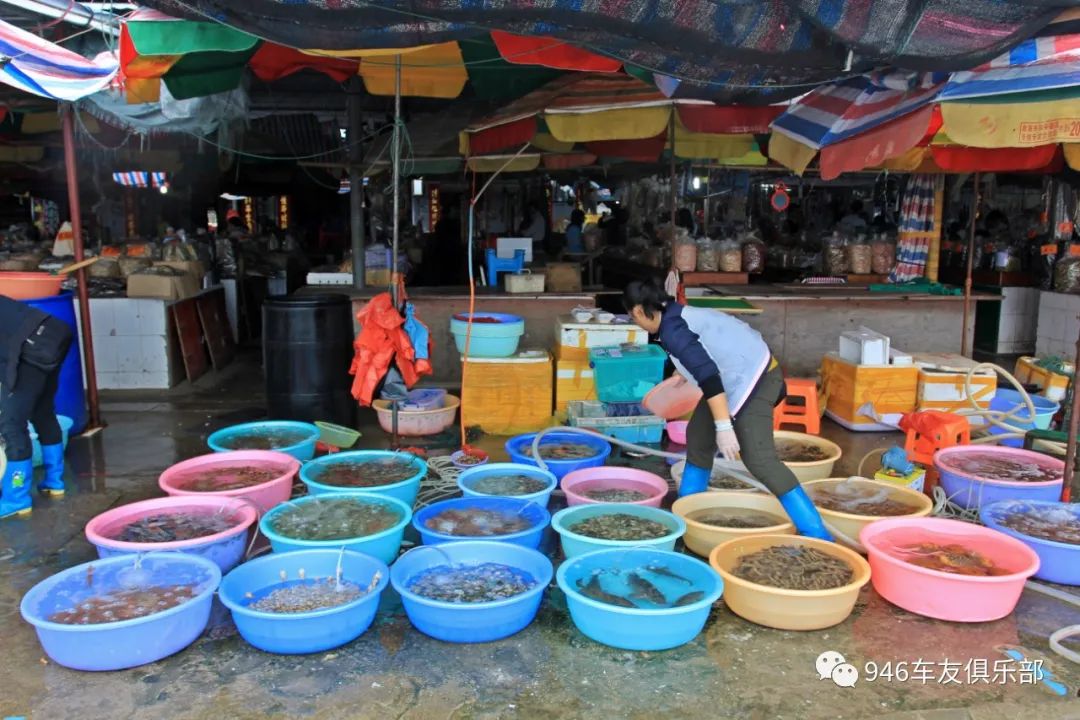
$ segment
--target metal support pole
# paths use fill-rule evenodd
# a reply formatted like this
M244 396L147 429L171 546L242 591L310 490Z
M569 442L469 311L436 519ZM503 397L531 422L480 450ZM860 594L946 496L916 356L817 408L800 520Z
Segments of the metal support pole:
M976 224L980 200L980 172L975 172L968 248L964 289L962 339L961 354L969 357L969 326L971 311L972 279L976 232Z
M347 133L350 187L350 218L351 244L353 263L353 284L356 289L365 289L365 223L363 203L364 196L362 160L363 156L363 149L359 141L363 134L362 125L362 111L360 94L362 83L359 77L355 77L350 80L347 95L348 127Z
M1080 336L1076 344L1076 365L1074 365L1074 374L1072 390L1071 407L1069 415L1068 432L1066 451L1064 480L1060 500L1065 503L1070 502L1071 496L1071 487L1075 479L1075 468L1077 449L1077 435L1080 430L1080 392L1076 382L1076 368L1080 368Z
M675 231L677 203L676 177L675 138L675 107L672 103L669 124L670 154L670 221L672 228L672 236L673 242L676 238Z
M86 377L89 417L88 431L101 427L100 405L94 356L86 268L76 270L80 318L81 322L83 359ZM62 109L64 154L70 213L73 235L74 258L76 262L84 261L84 251L74 133L74 116L75 108L70 104L65 104Z
M394 124L392 140L393 185L392 250L392 259L391 290L395 305L398 304L396 276L398 272L398 259L400 212L401 134L401 87L402 65L401 56L397 54L395 65L395 95Z

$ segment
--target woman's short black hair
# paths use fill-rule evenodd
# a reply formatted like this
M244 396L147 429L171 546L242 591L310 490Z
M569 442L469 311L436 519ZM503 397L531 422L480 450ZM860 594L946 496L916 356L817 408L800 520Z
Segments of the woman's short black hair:
M575 209L571 212L570 219L570 224L583 225L585 220L585 213L580 209Z
M660 282L654 278L647 281L636 280L629 283L624 290L623 299L624 308L629 312L635 307L640 305L646 313L651 314L662 311L666 305L674 300L665 290Z

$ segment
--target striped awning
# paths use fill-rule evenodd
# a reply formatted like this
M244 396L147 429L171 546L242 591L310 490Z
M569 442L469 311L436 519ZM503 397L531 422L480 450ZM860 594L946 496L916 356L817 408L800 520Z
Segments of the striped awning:
M1080 33L1056 36L1034 38L1024 42L986 64L972 70L953 73L938 98L943 102L989 97L1014 93L1052 90L1080 86Z
M118 67L115 57L106 52L93 59L88 59L8 23L0 21L0 60L0 82L32 94L53 100L74 101L95 93L108 86L117 73Z
M122 186L128 187L145 188L159 188L164 186L167 182L167 174L163 172L128 171L130 172L113 172L113 181Z

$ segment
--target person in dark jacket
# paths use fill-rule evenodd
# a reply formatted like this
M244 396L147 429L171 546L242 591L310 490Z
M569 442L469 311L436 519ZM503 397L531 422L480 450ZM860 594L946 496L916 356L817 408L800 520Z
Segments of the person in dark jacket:
M61 366L73 339L72 330L65 322L31 306L0 294L0 326L4 331L0 341L0 435L4 439L7 464L0 486L0 519L31 512L32 446L27 424L33 423L41 445L45 476L40 486L41 493L64 494L63 473L64 467L62 433L55 414L54 401Z
M680 496L706 491L718 449L728 461L740 459L749 471L777 497L801 535L832 540L811 500L790 469L779 460L773 438L773 410L785 394L784 375L760 333L735 317L709 309L687 307L677 302L656 282L632 281L625 289L622 301L633 322L659 339L681 376L701 389L704 396L692 415L687 432L687 460L679 489Z

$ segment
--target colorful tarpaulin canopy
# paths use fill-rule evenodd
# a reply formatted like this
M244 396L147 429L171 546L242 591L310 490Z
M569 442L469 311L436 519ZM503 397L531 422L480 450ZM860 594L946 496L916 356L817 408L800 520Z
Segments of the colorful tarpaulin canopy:
M5 61L0 64L0 82L32 94L53 100L74 101L92 94L108 86L118 71L116 59L106 52L91 60L0 20L0 53Z
M567 151L576 143L584 143L587 151L596 155L655 161L668 143L674 116L675 153L680 157L721 161L731 157L743 158L757 151L752 134L766 131L770 121L780 112L780 108L748 108L720 107L701 101L670 100L655 88L629 75L589 73L560 78L506 106L499 113L472 125L461 134L461 152L465 155L486 154L520 146L528 143L554 150L550 143L562 143L561 151Z

